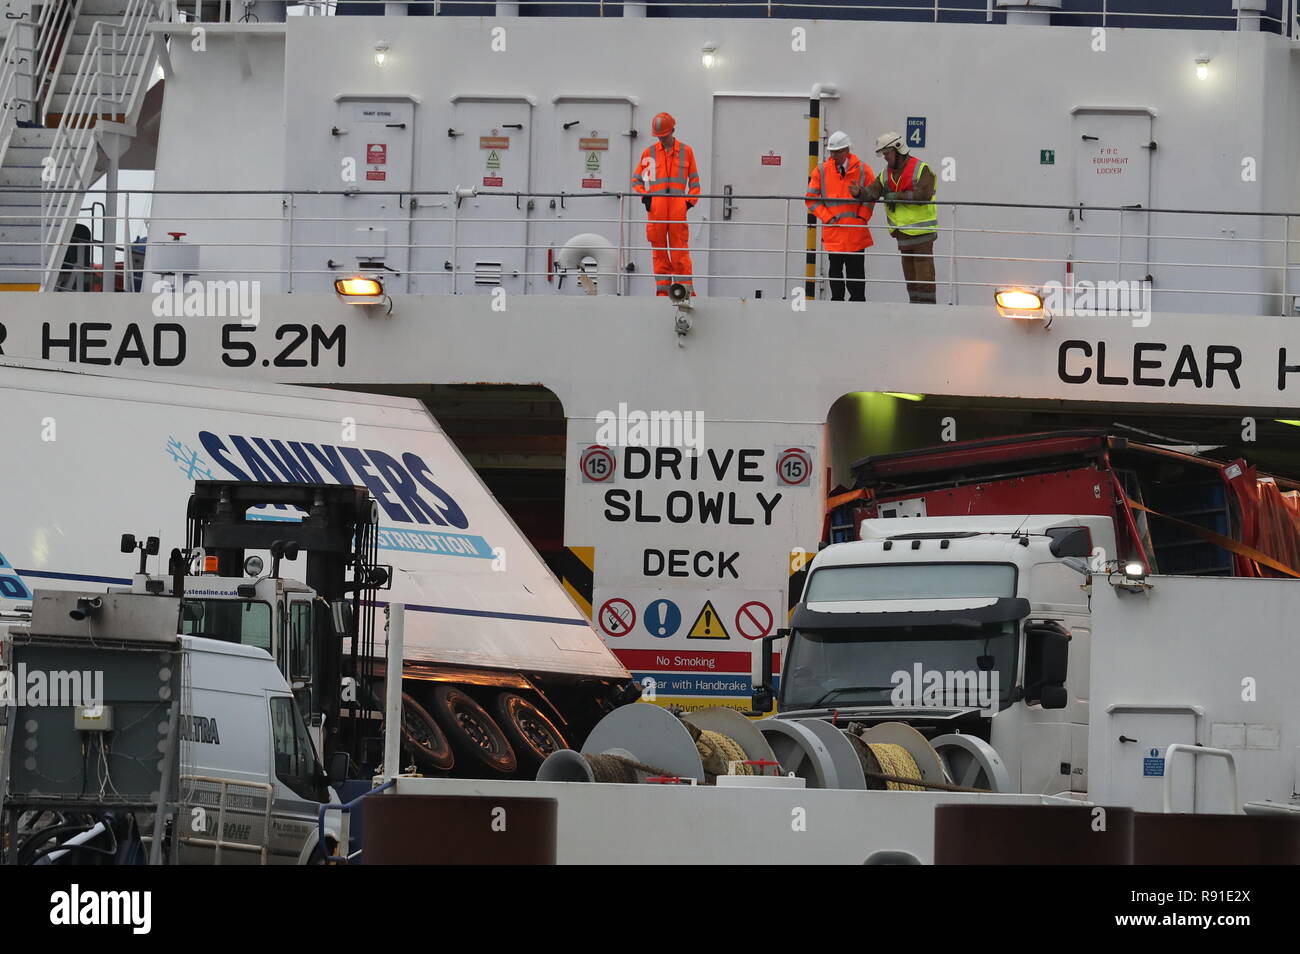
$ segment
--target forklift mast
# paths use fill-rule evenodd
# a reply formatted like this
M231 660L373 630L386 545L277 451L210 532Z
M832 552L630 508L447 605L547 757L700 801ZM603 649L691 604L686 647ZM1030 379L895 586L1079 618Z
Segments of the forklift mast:
M360 487L319 484L196 480L187 513L187 548L217 559L217 574L228 577L243 576L246 549L272 550L294 545L307 556L303 582L329 604L350 603L351 613L344 614L347 636L352 637L350 655L344 660L342 640L328 612L313 612L313 659L317 681L312 693L318 701L318 711L327 714L323 757L327 760L342 747L358 759L362 742L356 719L351 720L350 738L340 738L342 676L349 675L357 680L362 709L373 681L375 588L383 586L390 574L377 565L378 509L367 489ZM300 523L293 514L281 517L254 509L271 506L294 508L302 514Z

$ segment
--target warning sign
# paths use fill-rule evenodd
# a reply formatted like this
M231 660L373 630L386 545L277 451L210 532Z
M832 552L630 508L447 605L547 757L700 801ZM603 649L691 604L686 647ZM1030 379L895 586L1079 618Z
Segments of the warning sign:
M583 178L581 181L581 188L598 189L602 188L602 180L598 178Z
M499 188L503 186L504 182L503 177L485 176L483 179L483 187Z
M729 634L715 610L711 601L706 601L690 630L687 638L698 639L730 639Z
M379 143L377 144L367 144L367 153L366 164L386 164L386 144Z
M600 152L588 152L586 163L586 171L593 173L600 172L601 162Z
M616 459L613 453L606 445L591 445L584 450L580 458L580 469L584 483L601 482L609 481L614 475L616 467Z
M746 639L759 639L771 633L774 621L774 615L771 609L763 603L758 601L750 601L741 606L736 615L735 622L737 632Z
M643 620L646 630L657 638L668 638L675 634L681 623L681 612L677 604L668 599L661 599L651 603L646 607Z
M766 166L780 166L782 163L782 158L781 156L769 153L768 155L761 156L761 165Z
M636 610L627 600L620 598L613 598L605 601L601 606L598 615L598 622L602 630L611 637L621 637L630 632L636 621Z
M501 161L499 153L495 150L489 152L486 158L486 168L490 170L499 170L501 166Z
M581 138L579 144L579 150L584 152L595 151L605 151L609 149L609 142L608 138L593 138Z
M509 137L491 136L480 137L480 149L497 150L509 149Z
M366 170L366 181L386 181L386 172L382 170Z

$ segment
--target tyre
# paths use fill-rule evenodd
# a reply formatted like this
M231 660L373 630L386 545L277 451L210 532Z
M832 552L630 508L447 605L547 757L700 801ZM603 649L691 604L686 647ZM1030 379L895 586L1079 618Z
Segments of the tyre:
M545 714L525 698L515 693L503 692L496 699L494 709L505 734L522 761L538 766L553 752L568 747L564 736Z
M457 687L443 684L436 687L433 694L435 716L454 746L475 759L483 766L499 774L508 775L516 771L518 764L514 751L501 729L488 713L469 696Z
M422 769L442 772L449 771L454 765L455 759L449 740L432 716L410 694L402 693L402 732L405 748L412 752L416 762Z

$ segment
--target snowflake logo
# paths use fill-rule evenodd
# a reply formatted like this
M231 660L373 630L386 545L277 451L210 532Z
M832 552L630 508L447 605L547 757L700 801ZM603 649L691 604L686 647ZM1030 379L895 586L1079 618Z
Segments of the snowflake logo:
M167 445L167 452L178 465L178 469L186 475L187 480L204 479L215 479L213 474L199 453L180 441L169 437Z

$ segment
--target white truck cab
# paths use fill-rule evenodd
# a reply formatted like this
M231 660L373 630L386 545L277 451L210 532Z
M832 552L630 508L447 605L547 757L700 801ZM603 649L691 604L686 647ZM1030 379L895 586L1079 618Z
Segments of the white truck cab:
M180 863L309 863L327 851L318 849L318 811L321 804L339 801L327 782L316 750L288 684L265 648L210 638L183 636L181 641L189 660L193 702L182 719L182 801L190 815L178 819ZM337 825L326 828L337 840ZM216 857L218 834L220 830L220 859Z
M858 540L825 547L811 563L800 601L792 617L777 700L777 718L866 722L905 721L931 737L955 733L979 737L997 752L1019 792L1041 794L1087 792L1090 559L1096 551L1114 552L1114 529L1108 517L1059 514L865 520ZM761 689L756 695L756 709L771 704Z
M283 677L288 681L301 712L307 719L314 710L311 695L317 681L312 643L316 623L313 614L330 614L330 606L309 587L295 580L272 577L229 577L213 575L184 576L181 634L263 650L275 660ZM170 592L172 578L136 574L130 587L120 591L141 594L155 591L159 585ZM318 752L321 745L321 725L315 720L308 725Z

